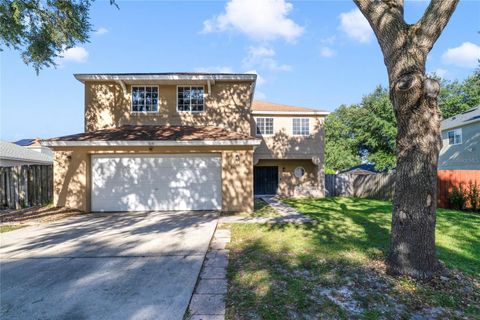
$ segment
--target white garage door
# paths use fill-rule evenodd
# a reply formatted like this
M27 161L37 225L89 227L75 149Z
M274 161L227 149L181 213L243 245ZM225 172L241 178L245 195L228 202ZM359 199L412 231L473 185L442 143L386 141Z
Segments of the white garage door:
M217 155L92 155L92 186L91 195L92 211L134 211L157 210L220 210L222 201L221 192L221 157Z

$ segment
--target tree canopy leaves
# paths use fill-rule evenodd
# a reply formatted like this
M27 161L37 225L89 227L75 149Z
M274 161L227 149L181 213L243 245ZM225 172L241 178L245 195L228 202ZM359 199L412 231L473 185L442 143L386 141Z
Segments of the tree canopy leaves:
M55 66L55 59L61 56L64 51L80 43L84 43L88 41L92 26L89 21L89 10L93 0L1 0L0 5L0 50L11 48L20 52L23 60L27 65L31 64L37 73L43 68ZM114 0L110 0L110 3L116 5Z
M393 169L396 165L395 153L396 121L388 90L379 85L373 92L363 97L361 103L348 106L343 105L329 115L325 123L326 141L325 148L326 172L333 172L346 169L364 162L375 163L375 168L380 171ZM442 83L439 97L439 103L444 119L451 117L480 104L480 67L473 74L462 81L450 81L436 77Z
M446 119L467 110L480 104L480 67L478 67L474 73L463 81L456 80L451 82L442 79L442 85L439 96L439 103L444 119Z
M375 164L377 170L392 169L395 165L395 148L396 122L392 106L388 94L388 90L379 86L370 94L365 96L360 104L356 104L349 106L342 105L334 112L329 115L325 123L326 133L326 144L325 148L327 171L335 171L345 169L359 164L364 160Z

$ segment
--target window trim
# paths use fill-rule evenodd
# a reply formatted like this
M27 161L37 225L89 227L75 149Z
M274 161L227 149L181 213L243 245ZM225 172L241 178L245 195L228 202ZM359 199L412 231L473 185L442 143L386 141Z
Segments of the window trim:
M159 113L159 104L160 94L160 90L158 85L143 85L140 84L136 85L130 85L130 113L138 113L140 114L145 113L143 114L150 113ZM134 111L133 108L133 88L135 87L141 87L145 88L145 92L147 87L153 88L157 88L157 110L155 111Z
M449 130L447 131L447 135L448 145L461 145L463 142L463 135L462 128L454 128L456 129ZM459 137L459 142L455 143L456 132L460 132ZM452 144L450 142L449 133L452 132L453 132L453 140L454 140Z
M306 117L295 117L297 118L292 118L292 136L300 136L307 137L311 135L310 128L310 118ZM301 133L299 134L294 133L294 121L297 120L302 120L305 119L307 120L307 127L308 133L306 134Z
M258 136L273 136L275 133L275 124L274 117L254 117L255 125L255 135ZM258 133L257 131L258 127L257 120L259 119L272 119L272 133L267 133L269 134L263 133Z
M205 112L206 107L205 104L205 86L203 85L177 85L176 88L176 111L180 113L201 113ZM189 87L190 89L193 87L202 87L203 89L203 110L201 111L192 111L191 108L191 99L190 102L190 110L179 110L178 99L178 88L180 87Z
M160 97L160 86L156 85L140 84L133 84L131 85L130 86L130 113L158 113L160 110L160 101L159 103ZM139 88L144 88L146 93L147 90L145 89L150 88L157 88L157 110L155 111L134 111L133 108L133 89L134 87Z

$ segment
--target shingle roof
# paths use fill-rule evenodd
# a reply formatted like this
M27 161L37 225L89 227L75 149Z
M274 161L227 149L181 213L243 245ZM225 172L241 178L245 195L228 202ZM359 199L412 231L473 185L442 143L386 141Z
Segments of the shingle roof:
M17 145L22 146L29 146L35 144L39 144L39 141L42 139L36 138L32 139L22 139L15 142L13 142Z
M441 129L444 130L451 128L458 127L478 121L480 121L480 106L479 106L472 108L452 117L447 119L443 120L441 124Z
M255 140L256 138L246 134L230 131L222 128L211 126L179 126L145 125L141 126L129 125L125 125L120 127L93 131L49 139L44 141L176 141L221 140Z
M328 111L310 108L280 104L262 101L253 101L252 106L252 110L255 111L276 111L297 112L328 112Z
M0 159L16 160L23 161L29 161L37 163L41 163L50 164L53 162L53 158L50 156L42 153L27 149L27 148L5 141L0 141Z
M351 172L357 170L366 171L374 173L378 173L387 172L388 170L386 169L382 171L379 171L375 169L375 165L374 164L364 163L365 164L361 164L342 171L339 173L346 173Z

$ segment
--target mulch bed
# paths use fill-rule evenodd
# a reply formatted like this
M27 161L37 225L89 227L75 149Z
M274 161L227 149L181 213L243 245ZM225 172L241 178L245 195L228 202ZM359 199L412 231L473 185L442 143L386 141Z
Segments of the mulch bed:
M17 210L13 210L9 209L0 211L0 224L20 224L41 223L45 223L60 220L69 217L79 215L84 213L81 211L64 207L42 206L27 208Z

